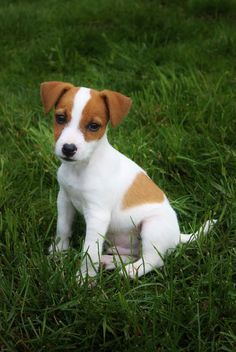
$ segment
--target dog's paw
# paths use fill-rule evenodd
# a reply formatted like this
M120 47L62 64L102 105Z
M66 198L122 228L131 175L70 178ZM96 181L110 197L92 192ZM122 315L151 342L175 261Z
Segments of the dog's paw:
M108 255L104 254L106 255L102 255L100 261L100 266L107 270L112 270L116 268L117 267L117 263L114 260L114 259L113 255Z
M64 241L59 240L59 241L54 243L50 246L48 250L50 254L54 252L59 252L63 251L68 250L69 246L69 240L62 240Z
M79 286L86 285L90 288L95 287L97 283L97 273L96 271L91 269L91 267L89 271L87 270L83 270L82 268L77 272L76 276L76 280Z
M94 288L97 284L97 278L96 276L92 277L86 276L87 277L82 277L77 275L76 278L77 284L80 286L87 286L89 288Z
M127 276L132 279L136 278L138 275L139 267L136 266L135 263L130 263L130 264L123 266L121 270L120 271L120 275L125 276Z

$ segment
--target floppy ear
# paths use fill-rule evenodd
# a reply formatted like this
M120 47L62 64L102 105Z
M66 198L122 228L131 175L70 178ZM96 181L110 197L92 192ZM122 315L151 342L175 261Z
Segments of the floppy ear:
M68 90L73 87L74 87L72 84L64 82L52 81L50 82L45 82L40 85L40 92L41 98L45 113L48 113L55 105L61 96Z
M104 98L107 108L109 116L110 122L111 120L112 127L116 127L128 113L132 103L131 99L117 92L112 91L108 90L104 90L100 92L101 96Z

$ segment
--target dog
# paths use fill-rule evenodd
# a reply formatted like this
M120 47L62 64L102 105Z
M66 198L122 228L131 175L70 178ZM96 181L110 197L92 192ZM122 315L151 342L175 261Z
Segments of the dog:
M69 246L72 225L76 210L83 214L86 224L86 233L82 251L83 257L80 270L78 275L83 278L95 276L101 266L107 269L113 269L120 266L120 274L127 274L130 278L139 277L156 268L163 266L163 258L167 251L175 248L178 244L187 242L197 234L181 234L176 214L163 191L153 182L141 167L111 146L107 137L107 129L109 122L113 128L119 125L130 109L132 102L130 98L120 93L109 90L98 91L93 89L78 87L66 82L51 81L42 83L40 88L41 98L45 113L49 113L54 108L55 112L54 125L55 153L61 162L57 176L60 187L57 200L58 213L56 239L49 249L50 252L67 250ZM208 221L198 232L206 233L210 230L212 222Z

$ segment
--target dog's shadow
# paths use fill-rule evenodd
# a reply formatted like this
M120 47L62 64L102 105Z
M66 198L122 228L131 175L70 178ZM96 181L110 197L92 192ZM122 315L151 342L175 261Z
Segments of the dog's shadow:
M82 247L85 236L86 226L85 221L82 215L78 213L77 213L74 220L72 228L72 235L70 241L70 245L71 247L80 251L82 251Z

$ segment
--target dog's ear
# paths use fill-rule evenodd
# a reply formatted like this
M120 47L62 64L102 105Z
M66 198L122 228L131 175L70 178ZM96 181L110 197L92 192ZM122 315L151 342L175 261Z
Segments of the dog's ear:
M100 93L104 100L107 108L112 127L116 127L128 113L130 108L132 104L132 102L130 98L123 95L117 92L112 91L108 90L104 90L100 92Z
M56 81L53 81L49 82L45 82L40 85L40 93L45 113L47 113L54 107L61 96L68 90L73 87L74 87L72 84L64 82Z

